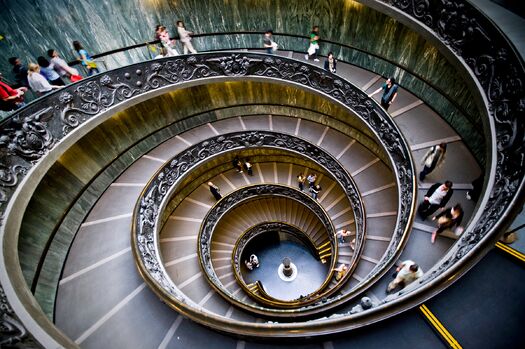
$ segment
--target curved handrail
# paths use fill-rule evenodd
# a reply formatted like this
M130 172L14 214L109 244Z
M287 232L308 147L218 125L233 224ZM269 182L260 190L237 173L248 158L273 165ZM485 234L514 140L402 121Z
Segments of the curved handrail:
M225 153L244 149L263 148L287 150L315 162L335 179L343 189L350 201L354 214L356 226L356 252L349 267L349 271L345 277L349 277L355 266L363 245L365 227L364 208L354 181L340 163L327 152L300 138L271 131L246 131L227 134L209 139L198 144L193 145L170 160L152 177L139 198L134 213L133 224L133 249L140 272L153 283L162 284L160 292L177 293L176 299L183 299L184 295L178 292L175 286L167 276L158 256L156 238L163 209L180 182L201 164ZM199 235L199 254L204 261L203 266L206 268L210 254L209 245L213 223L217 218L210 220L205 219ZM327 306L323 303L292 310L263 309L259 307L238 304L239 306L249 308L253 311L270 312L275 316L282 316L286 313L292 311L297 315L306 316L308 312L317 312L318 308ZM402 229L403 236L395 236L390 245L391 249L398 249L405 240L407 226ZM350 292L343 297L334 298L332 303L341 302L354 296L356 292ZM360 283L365 288L371 286L373 278ZM216 290L221 291L220 284L212 283ZM389 254L386 264L395 262ZM207 274L213 276L213 269L208 267ZM375 270L376 276L387 270ZM330 295L337 290L331 289L324 296ZM206 234L202 233L202 229L208 229ZM209 277L213 281L217 277ZM219 203L224 202L224 197Z
M499 229L503 233L525 200L525 130L523 102L525 91L525 65L522 58L513 45L494 23L471 3L467 1L422 2L418 4L400 0L384 0L378 1L360 0L372 7L395 14L409 26L416 26L433 38L437 38L443 50L448 50L466 69L468 74L482 93L482 102L485 106L487 135L490 140L487 161L488 166L485 178L486 193L479 201L477 211L458 240L442 259L417 282L386 300L387 304L408 293L420 295L431 288L443 289L456 280L481 258L482 254L473 255L474 250L487 250L497 238ZM445 281L436 286L436 279ZM460 22L462 31L455 30Z
M367 55L409 72L413 76L435 90L449 102L454 108L458 110L464 115L470 115L468 111L454 99L450 97L448 93L441 88L430 81L422 75L410 69L410 67L401 64L390 59L365 50L348 43L342 43L331 40L321 39L320 42L349 50L353 50ZM115 54L160 43L159 39L127 46L92 55L93 58L103 58ZM216 36L247 35L263 35L265 32L255 31L229 31L227 32L220 32L202 33L193 35L194 38L204 38ZM307 41L308 37L301 35L274 32L274 36L281 36L295 38ZM228 50L254 49L255 50L260 48L254 47L235 47ZM68 63L73 65L82 63L78 60L74 60ZM215 52L219 50L208 50L205 52ZM34 103L33 99L29 104ZM346 63L353 64L351 61ZM8 114L6 119L10 117ZM368 69L366 67L361 68ZM286 48L281 49L286 50Z
M239 301L224 287L216 274L212 265L211 254L211 247L214 231L222 219L238 206L248 202L269 197L281 197L293 200L307 207L327 229L327 236L337 257L338 244L335 235L335 229L328 214L318 202L298 189L278 184L258 184L241 187L219 200L207 213L202 222L198 238L198 256L201 267L211 284L220 294L231 302L246 309L252 308L250 306ZM330 271L321 285L303 299L288 301L281 300L268 295L266 298L260 298L254 295L255 299L266 305L287 309L300 308L317 301L324 290L332 279L336 258L330 262ZM239 262L238 258L232 260L235 273L241 272L235 268ZM253 311L261 311L261 307L254 307ZM252 295L247 288L243 287L244 291ZM270 313L272 308L265 311ZM241 288L244 283L240 283Z

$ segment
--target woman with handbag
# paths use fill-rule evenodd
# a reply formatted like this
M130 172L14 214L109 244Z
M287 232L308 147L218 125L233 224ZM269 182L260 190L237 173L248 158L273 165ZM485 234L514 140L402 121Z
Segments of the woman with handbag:
M448 229L452 230L451 229L457 226L455 233L456 235L460 235L463 231L463 229L460 225L463 218L464 212L460 204L457 204L453 207L447 208L433 218L432 221L437 220L438 225L437 230L432 233L431 243L434 243L437 235Z
M443 162L445 157L447 147L446 143L441 143L441 144L431 147L423 157L422 162L423 168L419 175L419 178L422 182L428 174L432 172L435 168L439 167Z
M68 78L71 82L75 82L80 80L83 78L79 74L78 70L74 68L69 66L65 60L60 57L58 52L54 49L50 49L46 52L51 59L51 62L55 71L63 78Z
M98 74L100 72L96 63L92 58L82 46L79 41L73 41L73 46L78 55L78 59L80 60L82 64L88 71L88 76L90 76L94 74Z

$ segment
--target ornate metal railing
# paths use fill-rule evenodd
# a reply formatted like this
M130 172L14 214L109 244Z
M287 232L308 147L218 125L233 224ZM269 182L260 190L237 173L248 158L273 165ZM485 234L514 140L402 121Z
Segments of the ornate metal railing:
M410 66L356 46L348 42L338 42L330 40L322 39L320 41L323 48L329 47L327 51L342 52L344 57L339 57L340 62L356 65L381 75L385 75L386 67L391 67L391 71L395 70L404 78L397 82L412 92L440 113L443 106L439 103L433 104L438 98L432 98L436 96L443 97L447 106L445 110L455 110L453 116L446 119L462 137L465 143L474 153L475 157L482 162L484 161L475 150L483 147L481 134L475 126L465 127L466 124L475 125L475 113L456 101L453 96L435 81L417 72ZM217 32L196 34L192 37L200 42L199 46L202 52L212 52L222 50L260 50L261 37L265 32L255 31L234 31L232 32ZM153 59L157 53L153 54L151 48L161 41L156 40L131 45L93 55L93 58L107 59L109 68L114 69L130 64ZM281 50L287 50L295 52L303 52L308 38L307 36L274 32L274 37L281 44ZM371 65L363 64L359 59L352 61L348 57L355 58L355 53L367 56L365 62L372 60L377 63ZM423 85L426 92L421 94L419 90L411 89L408 80L408 76L414 79L410 83L418 86ZM72 60L70 64L78 64L77 68L84 69L79 60ZM228 46L217 47L216 42L220 42ZM374 70L374 66L383 67L383 71ZM126 53L127 59L123 59L122 53ZM463 122L457 122L458 118ZM280 38L285 39L282 43ZM433 91L429 95L428 91Z
M326 229L326 236L336 257L338 245L335 235L335 229L329 216L319 203L306 194L296 189L287 186L272 184L260 184L240 188L223 198L208 211L203 221L199 235L199 250L198 255L201 266L213 287L225 298L243 308L250 309L250 305L240 302L222 283L216 273L213 266L211 245L215 228L220 224L222 218L226 217L232 210L250 201L272 197L281 197L296 201L307 208L321 223ZM295 309L316 302L332 279L333 270L337 259L332 257L328 275L318 289L299 300L287 301L280 300L270 296L259 296L249 292L242 281L238 284L257 301L273 308ZM247 231L248 236L240 236L235 245L232 256L232 265L237 281L241 280L240 263L239 259L243 249L244 243L263 232L263 229L285 227L287 224L267 222L260 222L265 223ZM260 312L260 307L255 307L253 311ZM357 263L357 257L352 262ZM267 313L273 310L267 308ZM359 232L364 235L364 230Z

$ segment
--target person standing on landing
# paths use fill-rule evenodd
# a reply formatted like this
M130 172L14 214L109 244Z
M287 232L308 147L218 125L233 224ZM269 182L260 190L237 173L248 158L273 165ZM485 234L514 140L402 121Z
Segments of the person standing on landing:
M44 76L50 83L50 84L58 86L65 86L65 83L60 76L55 70L53 64L48 61L45 57L41 56L37 57L37 61L40 67L40 74Z
M445 158L446 150L447 146L446 143L441 143L441 144L431 147L423 157L422 162L423 168L419 175L419 180L423 181L427 175L431 173L431 172L442 164Z
M395 78L391 77L381 87L368 96L371 97L379 92L383 91L383 96L382 94L380 105L386 110L388 110L389 106L393 103L397 96L398 86L396 82Z
M263 45L266 51L266 53L271 54L273 53L272 47L273 49L272 42L272 32L271 30L267 30L264 35L263 40Z
M320 62L317 56L319 50L319 46L318 42L320 38L319 35L319 28L318 26L314 26L311 33L310 34L309 40L310 40L309 46L305 58L307 60L311 58L316 62Z
M70 67L64 59L60 58L59 54L55 49L50 49L46 52L51 59L51 62L56 72L63 78L68 78L71 82L77 81L81 78L77 69Z
M48 82L44 76L40 74L40 66L30 62L28 72L28 81L31 88L36 93L40 96L42 96L50 92L54 89L58 89L63 86L52 85Z
M168 52L168 56L178 56L179 54L175 47L176 41L176 40L170 38L170 36L166 28L167 27L165 27L161 25L157 25L155 29L155 38L159 40L160 40L162 46L166 48Z
M8 59L8 62L13 66L12 71L15 77L15 83L12 87L12 88L29 87L28 78L28 68L22 64L21 60L17 57L12 57Z
M187 55L188 51L192 53L197 53L191 42L191 36L194 32L187 31L185 28L183 21L178 20L176 24L177 24L177 29L179 37L179 39L183 46L183 53Z

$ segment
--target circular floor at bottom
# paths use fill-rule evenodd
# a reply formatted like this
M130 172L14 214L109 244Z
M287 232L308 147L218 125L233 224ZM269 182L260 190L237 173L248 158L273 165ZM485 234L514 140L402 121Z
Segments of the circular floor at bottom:
M310 253L303 244L292 241L281 241L263 247L256 252L261 266L252 271L248 271L244 274L245 282L250 283L260 280L268 294L278 299L287 301L299 298L317 290L326 278L328 271L328 264L323 264ZM282 281L278 274L278 268L286 256L297 266L297 277L292 281Z

